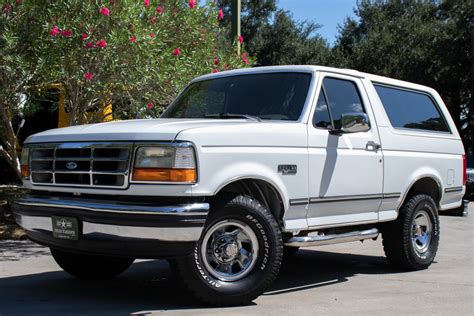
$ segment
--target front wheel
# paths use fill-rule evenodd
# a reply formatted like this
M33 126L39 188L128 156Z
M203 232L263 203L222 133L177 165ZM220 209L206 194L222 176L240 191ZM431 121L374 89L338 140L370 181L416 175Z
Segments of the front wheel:
M423 194L412 196L400 209L397 220L384 225L382 231L384 251L388 260L393 266L406 270L419 270L427 268L433 261L436 255L438 247L440 230L438 213L436 205L434 201L430 196Z
M280 268L283 255L283 244L279 225L270 212L255 200L249 197L240 195L236 196L224 196L214 204L205 229L192 255L178 261L177 268L179 274L186 286L197 298L206 303L219 306L240 305L247 304L260 295L274 280Z
M119 258L95 255L82 254L66 252L61 250L51 248L51 253L57 264L66 272L79 279L86 280L99 280L110 279L125 271L133 263L134 259L128 258Z

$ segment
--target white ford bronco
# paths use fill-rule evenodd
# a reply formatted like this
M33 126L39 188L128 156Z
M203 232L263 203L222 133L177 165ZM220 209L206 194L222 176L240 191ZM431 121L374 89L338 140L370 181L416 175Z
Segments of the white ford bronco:
M82 279L111 278L126 270L136 258L167 258L191 292L202 301L216 305L234 305L248 303L266 290L278 274L284 255L290 256L300 247L314 246L376 238L381 234L387 259L395 267L407 270L426 269L433 261L437 251L440 233L438 212L459 207L465 191L466 169L463 145L455 125L438 93L429 87L350 70L311 66L282 66L237 70L207 75L194 79L158 119L121 121L56 129L29 136L21 158L24 185L30 193L14 202L13 208L17 221L26 231L31 240L49 247L55 260L67 273Z

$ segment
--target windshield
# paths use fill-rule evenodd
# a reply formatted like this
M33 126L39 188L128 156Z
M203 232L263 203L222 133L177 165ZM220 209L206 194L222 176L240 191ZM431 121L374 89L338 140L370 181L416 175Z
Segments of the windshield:
M215 118L219 119L228 118L245 118L254 117L264 120L288 120L295 121L299 119L307 96L312 74L306 73L295 73L283 72L281 73L273 73L231 76L195 82L187 88L161 117L166 118Z

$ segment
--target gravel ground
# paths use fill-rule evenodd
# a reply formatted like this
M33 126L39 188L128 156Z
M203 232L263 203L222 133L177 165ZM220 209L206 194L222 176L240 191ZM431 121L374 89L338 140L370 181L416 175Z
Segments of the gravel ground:
M441 242L436 261L428 270L407 273L394 271L385 261L380 240L348 243L301 250L284 266L276 282L268 291L249 306L232 308L210 308L201 305L188 296L173 278L166 261L138 261L122 275L110 282L80 282L61 271L50 256L48 249L26 241L0 241L0 315L42 314L49 315L83 314L94 315L156 314L166 312L179 314L256 315L278 314L301 315L320 314L423 315L474 315L474 209L471 205L469 217L441 216Z

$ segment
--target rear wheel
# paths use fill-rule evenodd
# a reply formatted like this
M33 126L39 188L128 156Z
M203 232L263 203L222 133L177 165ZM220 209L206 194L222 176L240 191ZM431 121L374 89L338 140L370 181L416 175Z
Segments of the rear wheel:
M51 248L51 253L56 262L64 271L77 278L85 280L97 280L110 279L120 274L130 267L134 260L130 258L119 258L95 255L81 254L67 252Z
M429 195L420 194L412 197L407 201L399 211L399 215L396 221L385 224L382 231L384 249L387 259L393 266L407 270L419 270L427 268L433 261L437 252L439 241L439 218L435 202Z
M279 225L268 210L255 200L249 197L239 195L237 196L225 196L214 204L205 229L192 255L178 261L177 270L184 283L197 298L206 303L219 306L247 304L257 297L273 282L280 268L283 254L283 244Z

